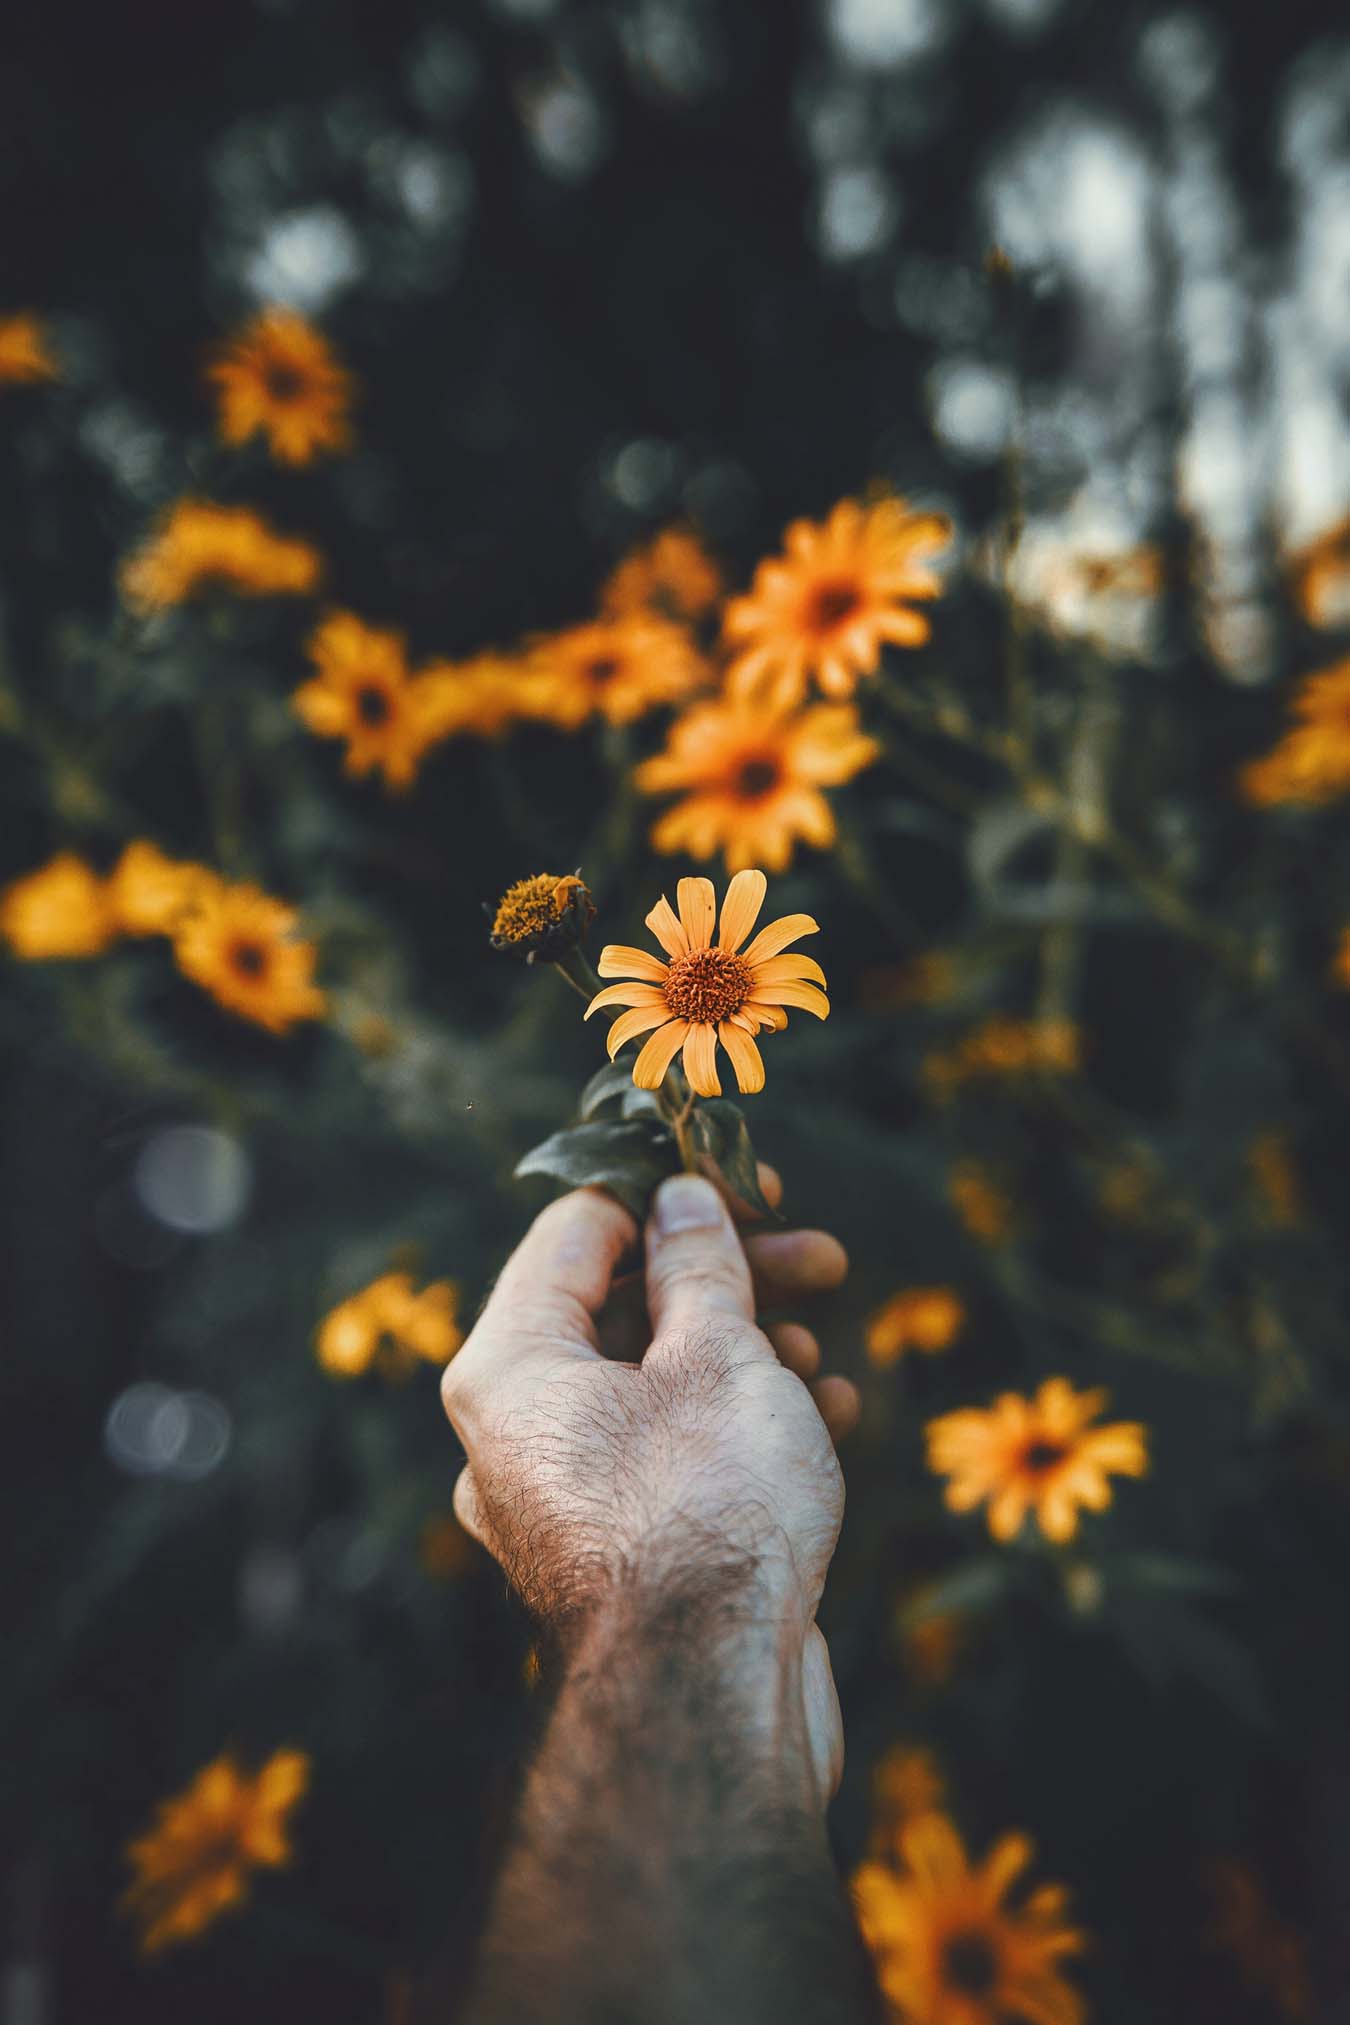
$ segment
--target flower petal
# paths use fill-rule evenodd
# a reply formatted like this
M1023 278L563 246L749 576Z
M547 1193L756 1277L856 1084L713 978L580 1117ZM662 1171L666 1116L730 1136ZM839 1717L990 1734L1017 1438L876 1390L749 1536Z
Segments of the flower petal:
M801 936L818 931L820 925L809 914L799 913L782 917L766 925L742 953L745 961L752 964L776 954Z
M710 946L716 915L715 890L711 881L703 877L685 877L678 882L677 901L680 919L690 950L698 950Z
M767 888L767 879L761 870L747 869L737 872L730 882L722 904L718 941L720 947L734 953L752 930L763 903Z
M588 1020L595 1011L614 1005L637 1006L665 1005L664 997L656 984L630 980L604 987L590 1000L583 1017Z
M619 977L630 976L656 983L663 983L668 973L668 965L655 955L634 946L620 945L607 945L601 952L597 965L598 973L603 977Z
M626 1042L663 1024L669 1018L669 1011L662 999L655 1003L638 1005L615 1020L606 1037L609 1056L612 1061L617 1052Z
M719 1025L718 1034L732 1064L740 1091L744 1094L756 1093L764 1087L765 1075L762 1059L755 1040L739 1026L725 1020Z
M672 959L689 954L689 944L684 930L663 894L658 902L645 918L645 924Z
M756 986L791 981L812 980L824 988L827 982L825 975L819 964L803 953L792 952L758 962L755 967Z
M716 1067L717 1034L713 1025L703 1022L690 1022L683 1048L683 1066L691 1087L700 1096L713 1097L721 1095L721 1086Z
M637 1056L633 1070L633 1081L637 1087L647 1089L658 1088L675 1054L683 1043L690 1023L683 1020L671 1020L652 1034Z
M828 1017L830 1008L828 999L814 984L788 981L776 984L767 984L762 987L756 982L752 989L752 995L747 1004L753 1007L760 1004L792 1006L809 1011L821 1019Z

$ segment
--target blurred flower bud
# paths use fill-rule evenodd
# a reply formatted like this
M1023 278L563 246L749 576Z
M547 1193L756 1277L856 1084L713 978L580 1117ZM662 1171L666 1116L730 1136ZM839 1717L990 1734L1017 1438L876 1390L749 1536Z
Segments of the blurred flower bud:
M539 959L555 963L581 943L596 911L590 892L579 875L540 874L514 883L502 896L494 914L490 940L493 948L523 956L529 963Z

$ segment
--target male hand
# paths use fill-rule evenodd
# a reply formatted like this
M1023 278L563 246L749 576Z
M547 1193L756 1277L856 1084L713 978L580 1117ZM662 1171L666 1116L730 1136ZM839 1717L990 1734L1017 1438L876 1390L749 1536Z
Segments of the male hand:
M564 1638L622 1598L647 1616L716 1602L723 1622L768 1638L777 1661L800 1675L816 1784L822 1800L837 1781L843 1745L826 1647L813 1621L843 1512L843 1484L833 1442L856 1418L856 1392L843 1378L818 1378L819 1348L810 1331L791 1321L757 1327L755 1314L842 1279L848 1263L838 1242L821 1232L774 1232L740 1238L717 1190L699 1177L677 1176L661 1184L645 1234L646 1348L639 1361L625 1363L603 1353L632 1316L634 1288L615 1285L615 1270L638 1234L633 1219L613 1198L589 1188L564 1197L542 1212L505 1267L475 1328L445 1373L442 1398L469 1459L454 1492L460 1520L497 1558L529 1607Z

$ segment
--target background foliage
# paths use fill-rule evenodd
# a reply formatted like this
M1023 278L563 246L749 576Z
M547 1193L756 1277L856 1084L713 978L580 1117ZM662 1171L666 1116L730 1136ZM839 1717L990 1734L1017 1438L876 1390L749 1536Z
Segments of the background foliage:
M856 1265L821 1328L866 1395L827 1616L851 1750L833 1826L848 1866L867 1842L871 1768L900 1739L932 1749L970 1839L1025 1827L1095 1938L1080 1978L1099 2019L1331 2017L1344 1993L1350 1759L1345 1736L1345 990L1330 973L1350 867L1337 812L1248 808L1236 772L1280 735L1290 684L1339 650L1298 595L1297 555L1350 508L1345 412L1350 240L1350 45L1314 9L1121 8L1059 0L845 0L754 9L722 0L571 0L174 8L32 10L0 90L9 300L48 319L61 379L1 392L4 878L70 845L105 867L134 834L295 899L319 945L334 1018L282 1041L219 1012L156 946L4 971L3 1511L12 1572L2 1701L12 2017L397 2018L408 1976L458 1988L530 1716L524 1627L483 1558L428 1568L423 1533L446 1513L456 1464L430 1371L335 1384L311 1350L321 1314L394 1263L459 1282L469 1313L527 1213L513 1162L565 1119L599 1049L561 985L488 956L479 906L525 872L583 866L601 910L596 939L623 939L684 866L651 859L626 767L653 739L543 730L444 744L404 800L351 780L288 711L314 609L284 600L135 621L118 605L117 563L180 492L250 503L323 550L333 599L408 636L412 657L455 656L586 618L612 564L654 528L690 516L740 584L790 519L882 480L955 516L957 565L928 650L896 657L863 707L888 756L837 796L838 847L800 855L771 898L819 916L834 1017L776 1039L752 1126L797 1218L838 1230ZM1154 1467L1058 1556L948 1515L922 1457L925 1419L1060 1370L1149 1425ZM116 1910L125 1841L211 1756L288 1745L313 1755L294 1865L195 1946L142 1967ZM354 454L296 472L214 445L200 362L225 329L272 298L313 314L359 378ZM950 1352L872 1368L862 1322L900 1285L955 1287L969 1320ZM1074 1023L1078 1073L934 1074L991 1014ZM951 1182L972 1171L1007 1193L1010 1226L994 1243L963 1225ZM1247 1873L1267 1921L1224 1922L1219 1871ZM1099 559L1143 552L1147 590L1103 591ZM996 564L1010 509L1020 528L1011 623ZM1315 1997L1270 1966L1294 1948Z

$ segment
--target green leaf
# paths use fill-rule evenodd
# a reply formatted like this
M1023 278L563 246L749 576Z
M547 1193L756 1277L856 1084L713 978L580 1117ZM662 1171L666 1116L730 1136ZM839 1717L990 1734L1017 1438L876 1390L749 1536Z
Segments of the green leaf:
M631 1063L608 1063L594 1073L583 1088L578 1103L578 1117L584 1121L591 1119L607 1102L622 1098L626 1090L633 1088Z
M961 1564L950 1573L924 1587L903 1612L902 1622L907 1629L933 1618L949 1615L976 1614L989 1610L1016 1586L1020 1572L1012 1559L996 1555L979 1555Z
M663 1178L679 1170L680 1162L674 1138L666 1127L646 1120L588 1122L559 1131L526 1154L515 1167L517 1179L540 1173L574 1186L592 1185L606 1188L640 1220L645 1217L652 1192Z
M716 1098L696 1101L690 1120L690 1133L700 1167L715 1181L721 1180L730 1194L739 1198L768 1220L779 1223L784 1220L767 1201L759 1186L756 1157L742 1112L731 1100Z

